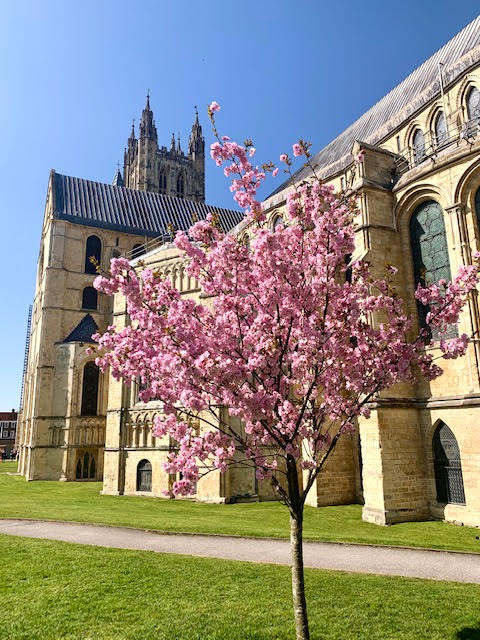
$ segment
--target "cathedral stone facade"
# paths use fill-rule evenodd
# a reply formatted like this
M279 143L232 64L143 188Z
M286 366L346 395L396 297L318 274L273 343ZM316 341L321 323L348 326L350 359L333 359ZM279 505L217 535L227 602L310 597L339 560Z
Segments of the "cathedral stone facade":
M50 181L37 284L32 341L18 441L22 471L27 478L104 479L104 493L157 496L169 490L174 479L161 466L173 443L152 437L151 424L161 407L157 402L139 403L137 387L99 376L85 350L94 327L128 322L123 298L98 299L96 311L84 305L85 288L92 287L85 260L96 247L88 239L97 234L106 261L112 251L126 251L140 270L145 263L158 267L186 296L201 296L197 284L185 274L183 259L164 235L167 217L180 229L188 226L188 215L202 205L194 187L171 196L158 193L175 185L159 181L166 151L159 150L148 101L137 142L133 135L127 151L123 178L128 188L98 185L54 174ZM317 172L339 190L349 189L357 195L359 211L354 259L367 259L380 277L387 262L398 267L398 290L412 316L421 324L425 313L413 298L416 284L452 276L460 266L471 263L473 252L480 250L480 21L478 17L312 159ZM371 405L371 418L359 420L357 433L343 437L307 499L312 506L363 502L363 519L380 524L434 518L480 527L480 310L477 296L473 296L453 333L474 335L465 358L443 362L444 376L432 382L398 385L381 394ZM269 483L255 481L253 470L231 467L225 475L214 473L198 482L197 499L221 501L272 499ZM284 183L262 203L272 228L282 216L290 183ZM249 231L236 212L220 211L224 227L248 239ZM119 198L131 194L131 209L103 208L112 198L112 188ZM74 220L75 188L86 193L80 220ZM105 440L97 445L88 421L105 430ZM296 173L293 180L309 180L307 167ZM353 158L362 151L364 156L355 174ZM180 202L189 209L173 221ZM82 416L84 401L91 412L97 415ZM148 243L137 246L142 233ZM95 474L88 471L94 459ZM429 347L435 352L436 336Z

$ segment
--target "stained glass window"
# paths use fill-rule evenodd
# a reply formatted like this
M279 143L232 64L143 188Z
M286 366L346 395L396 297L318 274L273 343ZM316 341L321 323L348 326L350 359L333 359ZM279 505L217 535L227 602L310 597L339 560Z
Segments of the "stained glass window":
M480 92L476 87L472 87L469 91L467 97L467 114L468 120L472 120L480 117Z
M414 134L413 139L413 151L415 164L419 164L424 160L426 156L425 141L423 133L420 129L417 129Z
M183 173L182 172L178 174L177 179L177 196L179 197L183 197L184 195L185 182Z
M98 303L98 294L97 290L93 287L87 287L83 289L82 298L82 308L85 309L96 310Z
M93 362L88 362L84 367L83 373L82 394L82 398L81 415L97 415L98 392L99 372L97 365Z
M428 201L421 204L414 213L410 221L410 238L413 258L415 287L419 284L426 286L437 282L441 279L451 281L451 273L449 261L443 211L440 205L434 201ZM419 320L420 326L425 327L428 307L418 303ZM456 327L452 326L442 337L452 337L456 335ZM440 335L431 334L433 339L439 339Z
M160 193L166 194L167 190L167 176L165 170L160 171L160 176L159 183Z
M443 112L440 112L437 116L435 120L435 137L436 145L439 146L443 145L447 140L447 133L445 116Z
M434 434L433 441L434 467L438 503L448 503L465 504L465 497L460 453L457 441L451 429L441 421Z
M93 235L87 238L86 246L85 267L85 273L95 274L97 273L96 262L98 265L101 261L101 241L97 236Z

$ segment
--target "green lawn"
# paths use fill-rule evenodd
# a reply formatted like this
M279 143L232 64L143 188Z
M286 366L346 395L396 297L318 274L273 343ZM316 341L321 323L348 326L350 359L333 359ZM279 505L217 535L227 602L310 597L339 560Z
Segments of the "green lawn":
M147 528L169 531L186 532L219 533L233 535L272 537L289 537L288 515L286 508L278 502L228 505L216 505L197 503L190 501L118 496L101 496L101 483L67 483L38 481L27 483L21 476L10 476L6 472L15 470L15 463L1 463L0 468L0 518L31 518L75 521ZM479 529L460 527L439 522L408 523L385 527L362 522L360 505L338 507L306 508L304 534L307 539L437 548L480 552Z
M64 543L0 536L0 640L290 640L294 638L290 594L290 570L286 567L255 564L91 547ZM480 636L480 585L474 585L307 570L306 581L312 640L478 640Z

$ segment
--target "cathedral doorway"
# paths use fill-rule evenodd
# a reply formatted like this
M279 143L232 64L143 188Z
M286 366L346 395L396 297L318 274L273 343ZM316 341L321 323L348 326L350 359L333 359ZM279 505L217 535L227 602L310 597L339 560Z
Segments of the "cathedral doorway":
M437 502L444 503L465 504L465 497L463 480L459 447L455 436L449 427L441 421L434 434L433 441L434 466L437 497Z
M139 491L150 492L152 489L152 465L148 460L144 459L139 462L137 469L137 483L136 490Z

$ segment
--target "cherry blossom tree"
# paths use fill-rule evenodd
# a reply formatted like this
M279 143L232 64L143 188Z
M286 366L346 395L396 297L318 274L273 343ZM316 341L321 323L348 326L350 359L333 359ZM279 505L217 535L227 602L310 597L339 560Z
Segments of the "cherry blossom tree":
M408 317L394 287L396 268L389 266L381 279L374 277L367 262L348 262L355 245L355 203L318 179L311 165L312 179L292 187L287 199L284 223L271 230L255 194L266 172L279 173L275 165L253 166L254 148L250 140L241 146L216 132L214 114L219 104L213 102L208 109L216 137L210 155L231 179L235 201L245 209L250 241L248 247L239 235L224 233L214 215L195 223L187 233L179 230L173 243L185 256L188 274L197 278L205 298L200 303L183 295L153 268L133 268L125 258L112 259L110 277L98 276L94 286L109 294L122 293L132 323L120 330L111 327L98 339L100 352L97 364L117 378L142 381L141 399L160 398L165 413L155 420L154 435L171 437L178 444L168 455L165 471L183 475L173 486L173 494L190 495L200 477L213 470L225 471L231 463L254 466L257 479L269 479L290 514L293 601L297 640L309 639L302 552L302 529L305 498L341 437L355 428L356 418L369 416L369 402L384 389L422 375L431 380L442 374L433 354L453 359L466 353L468 336L440 341L437 351L425 350L432 328L437 334L456 321L478 277L477 265L463 267L451 283L441 282L416 290L418 302L428 306L427 327L414 336L416 321ZM293 146L293 155L310 160L309 145L301 140ZM279 158L289 175L293 159L285 153Z

